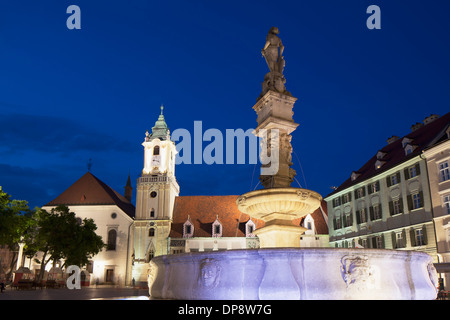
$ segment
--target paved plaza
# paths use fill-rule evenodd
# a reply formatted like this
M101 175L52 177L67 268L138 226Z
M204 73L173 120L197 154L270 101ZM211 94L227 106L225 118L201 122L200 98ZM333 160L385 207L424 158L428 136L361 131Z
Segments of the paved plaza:
M27 290L18 290L7 287L3 293L0 293L0 300L86 300L99 299L136 300L149 299L148 289L135 288L129 287L97 286L92 287L83 287L79 290L75 289L70 290L66 288L52 289L48 288Z

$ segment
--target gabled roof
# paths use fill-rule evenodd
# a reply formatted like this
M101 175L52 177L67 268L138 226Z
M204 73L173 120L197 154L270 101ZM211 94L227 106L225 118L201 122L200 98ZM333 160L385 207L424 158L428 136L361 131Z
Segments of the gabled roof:
M353 181L350 177L336 189L326 197L328 197L345 189L351 186L373 177L398 165L421 154L423 150L439 142L443 139L448 139L446 135L446 130L450 124L450 113L448 113L443 116L421 126L417 126L418 128L402 138L398 139L382 148L368 161L362 166L359 170L355 171L358 175ZM406 139L415 147L410 154L406 155L402 141ZM375 164L379 160L384 162L378 170ZM380 152L385 154L382 159L378 159L377 156Z
M135 208L133 204L123 196L111 188L91 173L87 172L78 180L56 198L45 205L46 206L69 205L116 205L133 219L135 215Z
M173 212L173 219L170 236L174 238L183 238L183 225L189 217L191 222L194 226L194 237L212 237L212 225L217 218L222 225L222 237L245 237L245 225L250 218L247 214L241 213L238 209L236 203L237 195L230 195L226 196L182 196L176 197ZM263 221L251 218L256 225L256 229L264 225Z
M212 237L212 224L218 219L222 226L222 237L245 237L245 224L249 221L250 216L239 211L236 204L237 195L229 195L227 196L180 196L175 199L173 214L173 219L170 236L174 238L183 238L183 225L187 220L189 216L191 222L194 226L194 232L193 237ZM317 233L320 234L328 234L328 228L325 220L327 217L327 206L324 200L321 205L325 215L318 209L312 213ZM262 220L251 218L257 229L265 225ZM300 225L304 218L293 220L293 224Z

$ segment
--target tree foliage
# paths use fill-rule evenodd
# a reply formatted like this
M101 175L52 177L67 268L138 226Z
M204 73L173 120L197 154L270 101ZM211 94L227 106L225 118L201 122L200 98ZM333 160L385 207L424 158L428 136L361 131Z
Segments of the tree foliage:
M44 270L47 263L51 260L56 261L61 260L65 260L65 265L76 265L81 267L87 264L91 258L102 250L105 245L102 240L103 239L94 232L97 228L92 219L77 219L75 213L71 212L67 206L61 205L48 211L41 209L37 210L37 223L38 227L36 231L32 246L36 251L40 251L44 254L41 260L41 273L38 278L42 279Z
M41 251L43 257L38 261L41 265L41 271L39 275L40 280L43 276L45 267L49 261L65 260L65 265L76 265L81 267L87 264L91 258L102 250L105 246L101 237L95 233L97 227L93 219L81 219L76 217L75 213L70 211L67 206L61 205L48 212L40 208L30 210L26 201L20 200L10 200L11 196L4 192L0 186L0 245L7 245L13 254L9 276L13 270L17 259L18 242L25 242L24 255L31 258Z

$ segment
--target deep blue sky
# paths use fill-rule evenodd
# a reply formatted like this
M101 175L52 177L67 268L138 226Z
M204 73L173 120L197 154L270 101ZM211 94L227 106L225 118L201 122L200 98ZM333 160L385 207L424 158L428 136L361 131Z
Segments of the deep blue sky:
M93 158L92 173L120 193L130 172L134 189L143 165L142 141L157 119L161 103L170 129L184 128L193 131L194 121L203 121L203 129L247 129L256 127L256 115L252 108L261 90L261 83L268 68L260 53L270 26L278 26L285 50L287 88L298 100L294 107L294 120L300 125L293 134L293 161L298 183L325 196L383 147L390 136L408 134L411 125L434 113L442 115L450 110L450 25L448 21L450 1L361 0L255 1L145 1L20 0L0 2L0 186L14 198L28 200L32 207L44 205L62 192L86 172L88 159ZM254 189L258 181L258 170L252 165L177 165L176 172L182 195L241 194ZM368 30L366 9L371 3L381 7L381 30ZM68 30L66 7L76 3L81 9L81 30Z

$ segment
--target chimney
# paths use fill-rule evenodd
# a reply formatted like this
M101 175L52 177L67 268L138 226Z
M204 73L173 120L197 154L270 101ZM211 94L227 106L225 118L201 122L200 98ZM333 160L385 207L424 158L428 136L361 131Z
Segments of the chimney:
M419 129L424 126L424 124L419 122L416 122L418 123L412 125L411 127L411 131L413 132Z
M432 113L429 117L425 118L423 122L425 126L426 125L430 123L439 118L439 115L433 114Z
M394 136L391 137L387 139L387 143L390 144L394 142L399 139L399 137L394 135Z

